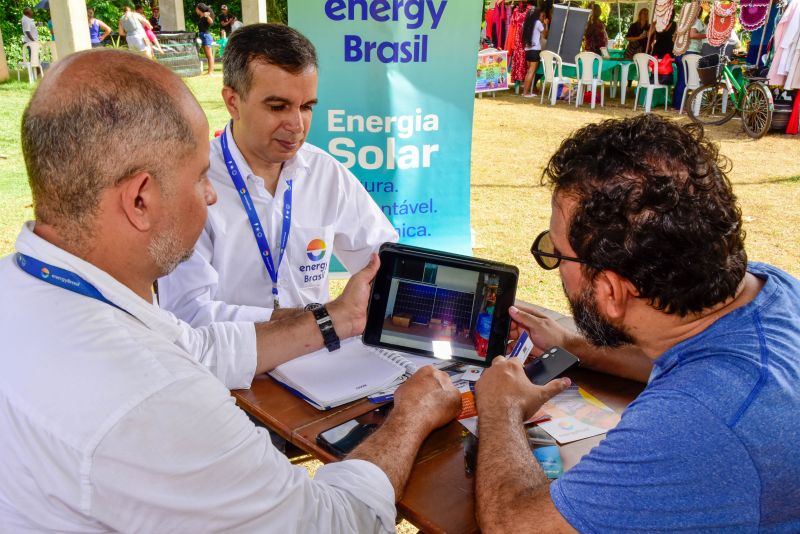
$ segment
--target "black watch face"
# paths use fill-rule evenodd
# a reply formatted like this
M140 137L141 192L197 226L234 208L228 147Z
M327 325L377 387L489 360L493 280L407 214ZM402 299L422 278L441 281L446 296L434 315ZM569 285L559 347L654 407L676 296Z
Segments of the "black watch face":
M318 303L308 303L304 308L305 311L313 311L322 307L322 304Z

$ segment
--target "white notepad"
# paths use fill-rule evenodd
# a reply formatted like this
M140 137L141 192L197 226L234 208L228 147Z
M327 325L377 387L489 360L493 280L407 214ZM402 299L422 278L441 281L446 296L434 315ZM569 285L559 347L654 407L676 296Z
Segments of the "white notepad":
M319 409L328 409L366 396L376 391L384 389L404 375L413 373L415 366L398 353L366 346L357 338L352 338L342 342L339 350L331 352L325 349L294 359L275 368L269 374L293 392Z

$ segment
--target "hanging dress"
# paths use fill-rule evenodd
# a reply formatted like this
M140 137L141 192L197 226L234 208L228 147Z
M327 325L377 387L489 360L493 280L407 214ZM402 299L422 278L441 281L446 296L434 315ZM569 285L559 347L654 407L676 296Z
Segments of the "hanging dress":
M664 32L664 31L672 20L673 10L673 0L656 0L654 11L654 22L656 31L660 32Z
M736 5L733 1L729 3L715 3L711 11L707 28L707 41L710 45L718 47L722 46L727 42L730 37L736 22Z
M701 7L700 3L696 1L692 1L683 4L676 27L673 51L673 56L678 57L684 54L688 50L690 43L689 33L700 12Z
M740 9L740 23L743 29L752 32L762 27L766 22L771 0L741 0Z
M776 26L774 38L774 48L775 52L768 75L768 80L770 85L778 85L783 86L787 80L787 74L797 46L797 42L800 32L800 0L795 0L790 3Z
M513 32L514 36L513 48L511 52L512 62L512 81L523 81L527 72L527 63L525 57L525 51L522 37L522 29L526 15L528 9L516 9L512 15L509 32L509 37Z

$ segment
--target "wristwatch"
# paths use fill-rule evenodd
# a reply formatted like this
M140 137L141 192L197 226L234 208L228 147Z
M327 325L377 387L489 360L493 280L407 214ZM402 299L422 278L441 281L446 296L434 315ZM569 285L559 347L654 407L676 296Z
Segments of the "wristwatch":
M311 303L305 306L304 310L312 312L322 335L325 346L330 352L340 349L340 340L336 333L332 320L325 306L319 303Z

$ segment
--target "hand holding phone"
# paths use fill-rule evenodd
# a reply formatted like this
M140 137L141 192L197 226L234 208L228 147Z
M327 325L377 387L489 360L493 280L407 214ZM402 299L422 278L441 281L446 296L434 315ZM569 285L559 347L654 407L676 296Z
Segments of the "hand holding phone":
M525 366L525 374L533 384L540 385L544 385L552 380L561 376L567 371L575 366L579 365L579 359L561 347L553 347L540 355Z
M475 398L479 417L518 417L520 422L525 421L535 414L546 401L565 390L570 384L570 380L557 380L551 381L542 386L532 384L519 361L515 359L496 358L490 368L485 371L475 386Z

